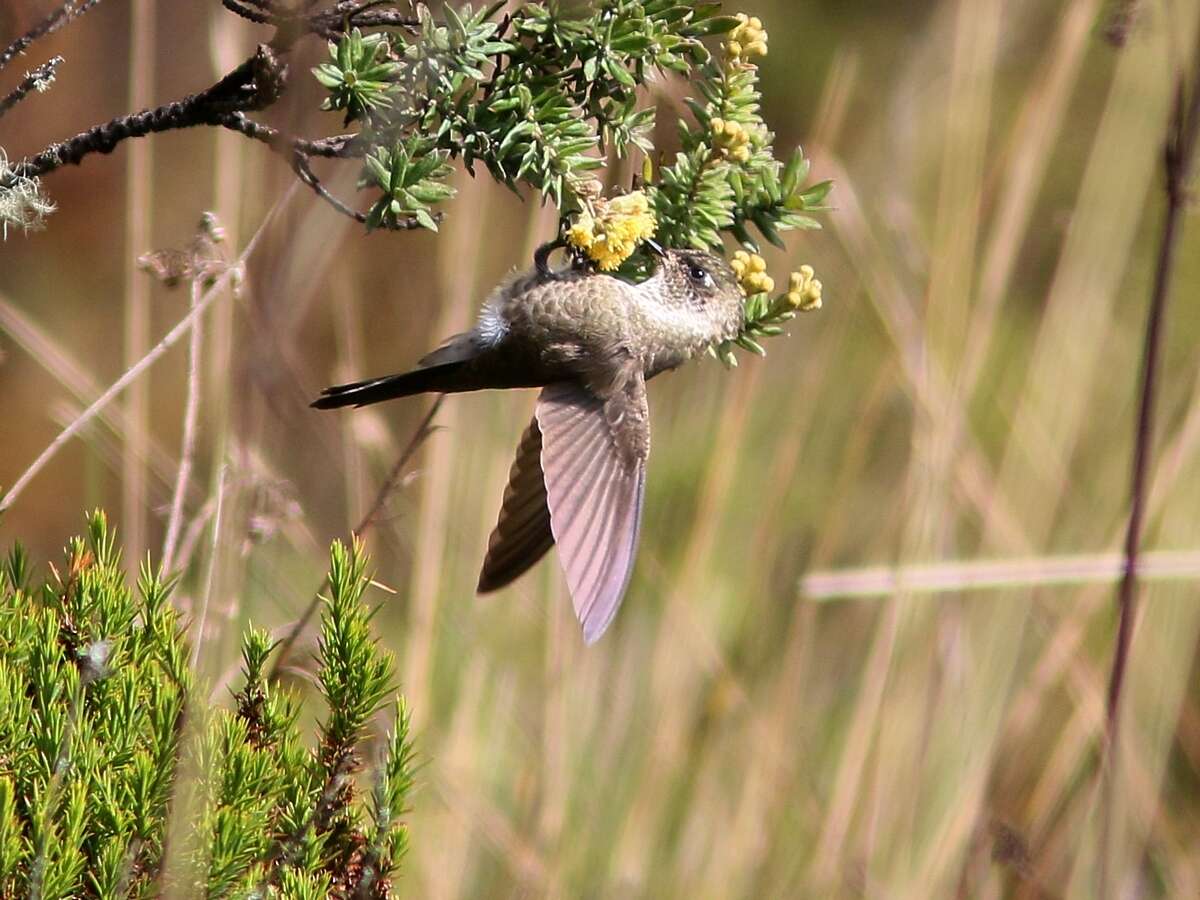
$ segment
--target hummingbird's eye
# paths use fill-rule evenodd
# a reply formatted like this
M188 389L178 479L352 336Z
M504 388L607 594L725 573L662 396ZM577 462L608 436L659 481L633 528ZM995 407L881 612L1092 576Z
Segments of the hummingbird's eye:
M715 288L715 283L710 273L702 266L694 262L687 263L687 273L689 278L694 282L706 288L710 289Z

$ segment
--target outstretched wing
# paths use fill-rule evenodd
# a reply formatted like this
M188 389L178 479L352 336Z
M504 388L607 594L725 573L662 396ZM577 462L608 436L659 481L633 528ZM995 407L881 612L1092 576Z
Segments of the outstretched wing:
M515 580L542 558L554 544L546 491L541 465L542 437L536 418L523 435L510 474L497 524L491 535L477 589L481 594L497 590Z
M575 382L560 382L544 387L537 404L536 421L541 433L541 463L552 532L586 643L594 643L610 624L620 604L631 575L637 549L644 495L646 461L649 450L649 420L644 378L640 370L630 367L605 400Z

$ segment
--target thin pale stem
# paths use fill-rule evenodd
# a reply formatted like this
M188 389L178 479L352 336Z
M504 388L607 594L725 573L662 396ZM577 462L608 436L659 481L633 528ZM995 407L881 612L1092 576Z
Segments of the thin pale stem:
M952 561L922 565L884 566L813 572L804 576L800 583L799 593L807 600L822 601L856 598L885 598L901 592L907 595L927 595L954 592L977 592L1018 588L1034 589L1047 587L1115 583L1122 578L1125 562L1123 554L1105 553L1014 559ZM1138 571L1139 578L1156 581L1200 580L1200 550L1190 551L1155 551L1141 554Z
M379 489L371 506L351 533L360 538L376 525L387 501L400 483L405 471L413 456L433 431L433 421L443 402L445 395L441 393L436 399L414 432ZM293 624L285 637L280 643L279 652L268 679L275 680L284 666L294 644L310 621L320 603L320 594L328 584L327 578L317 590L305 611Z
M151 344L150 283L139 270L137 258L149 248L153 210L150 185L153 171L153 144L141 140L132 146L127 157L125 210L126 218L124 325L124 365L129 368L144 356ZM122 517L128 560L132 564L141 559L148 545L146 531L147 470L142 461L146 453L144 438L149 426L150 385L148 381L132 381L125 399L126 410L135 427L124 437L122 456ZM131 7L128 103L134 109L148 105L153 94L156 9L154 0L134 0Z
M132 366L58 435L20 476L0 501L0 513L10 508L30 482L39 474L62 447L87 426L90 421L129 386L148 371L153 364L179 342L214 301L231 287L233 281L256 246L270 223L292 196L293 191L289 190L270 212L256 233L248 243L237 263L226 270L204 294L194 308L169 331L158 344Z
M191 664L191 669L195 672L203 644L207 618L216 579L216 573L220 551L220 539L222 524L227 467L223 464L219 470L216 491L216 503L213 521L212 539L210 545L210 556L200 610L194 630Z
M201 393L200 386L200 373L203 343L203 320L199 317L192 326L189 347L187 392L180 462L178 473L173 493L162 559L162 571L171 571L180 534L182 529L184 501L194 463L195 445ZM199 279L193 279L190 290L190 309L194 311L201 298L201 283Z

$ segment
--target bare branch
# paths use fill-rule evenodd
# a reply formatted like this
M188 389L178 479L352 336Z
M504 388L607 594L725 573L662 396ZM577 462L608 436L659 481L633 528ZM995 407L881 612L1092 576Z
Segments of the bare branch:
M286 135L272 126L257 122L238 112L219 117L219 124L252 139L266 144L278 152L297 153L307 157L344 158L359 158L364 154L362 136L358 134L346 134L313 140Z
M325 39L335 39L351 27L414 27L419 23L413 16L391 9L378 9L377 7L394 4L394 0L343 0L328 9L304 12L279 7L271 0L221 0L223 6L238 16L259 24L275 25L281 31L274 43L280 49L287 47L299 36L312 33Z
M69 0L53 13L10 44L0 55L0 70L6 67L17 55L22 53L37 40L56 31L75 18L85 13L98 4L101 0L85 0L81 3Z
M306 157L298 153L293 155L292 164L293 170L301 182L313 189L315 193L339 212L361 223L366 223L367 219L366 214L353 209L345 204L325 188L311 169ZM413 227L420 227L414 222Z
M231 113L265 108L276 101L284 89L287 72L286 66L269 46L260 44L254 55L205 91L159 107L115 118L60 143L53 144L31 158L14 166L10 179L40 176L69 164L76 164L92 153L109 153L121 142L127 139L200 125L220 125L223 117ZM6 180L1 186L10 186Z
M111 153L123 140L198 126L221 126L263 143L287 159L297 177L338 212L364 224L368 215L357 211L328 191L311 169L310 157L353 158L364 156L366 143L362 136L350 134L314 140L285 135L277 129L245 117L245 112L264 109L275 103L287 86L288 70L283 58L299 38L312 34L334 41L352 27L416 27L418 20L393 8L396 0L342 0L320 10L313 1L295 9L279 4L274 0L220 0L226 9L254 23L274 25L277 33L270 44L260 44L255 54L206 90L151 109L117 117L48 147L0 172L0 190L10 190L67 165L76 165L89 155ZM71 0L13 44L0 56L0 68L40 37L94 6L100 0ZM46 85L63 59L57 57L27 75L21 85L0 101L0 116L29 93ZM405 217L391 227L407 230L423 227L416 217Z
M1109 882L1108 857L1121 704L1135 618L1140 550L1147 498L1163 335L1182 216L1187 206L1187 191L1197 139L1200 134L1200 59L1198 55L1190 87L1180 74L1164 149L1166 207L1143 345L1140 395L1136 427L1131 492L1131 508L1124 550L1124 569L1118 597L1119 624L1107 699L1105 739L1102 751L1101 777L1105 779L1100 847L1099 896L1104 899L1115 895Z
M45 63L26 73L25 77L18 86L0 100L0 117L22 100L30 93L36 91L40 92L46 90L53 81L57 67L64 62L64 58L56 55Z
M274 127L253 121L240 113L232 113L220 118L219 124L265 144L277 153L288 158L294 172L301 181L340 213L362 223L367 221L366 214L353 209L327 190L312 170L309 161L309 157L354 158L364 154L361 135L349 134L316 140L288 137ZM422 227L414 216L397 222L397 230L413 230ZM444 214L438 213L432 217L440 222Z
M247 3L239 2L239 0L221 0L223 6L228 10L241 17L258 24L272 24L272 15L254 7Z

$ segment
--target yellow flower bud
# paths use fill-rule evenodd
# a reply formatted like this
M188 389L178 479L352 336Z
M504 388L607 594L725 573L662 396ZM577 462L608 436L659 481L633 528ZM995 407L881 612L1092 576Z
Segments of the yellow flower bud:
M762 257L756 254L750 260L750 270L757 273L766 272L766 262Z
M803 311L809 311L820 309L822 304L822 283L814 277L814 269L808 265L802 265L798 271L792 273L789 279L789 289L786 299L789 307Z
M585 250L591 248L595 240L594 229L594 220L585 210L570 229L567 236L568 242L572 245Z
M805 296L807 302L803 309L819 309L822 304L823 287L820 280L813 279L809 286Z
M594 215L587 211L582 212L567 234L567 242L585 251L601 270L610 271L617 269L636 249L639 243L652 237L657 225L644 192L637 191L608 200L598 198L592 203Z
M732 31L724 47L727 56L726 65L731 71L750 64L748 58L766 56L768 36L761 19L756 16L752 17L739 13L737 17L738 24Z
M648 199L642 191L638 191L619 196L609 201L607 205L608 209L613 215L626 216L639 216L645 214L649 207Z

